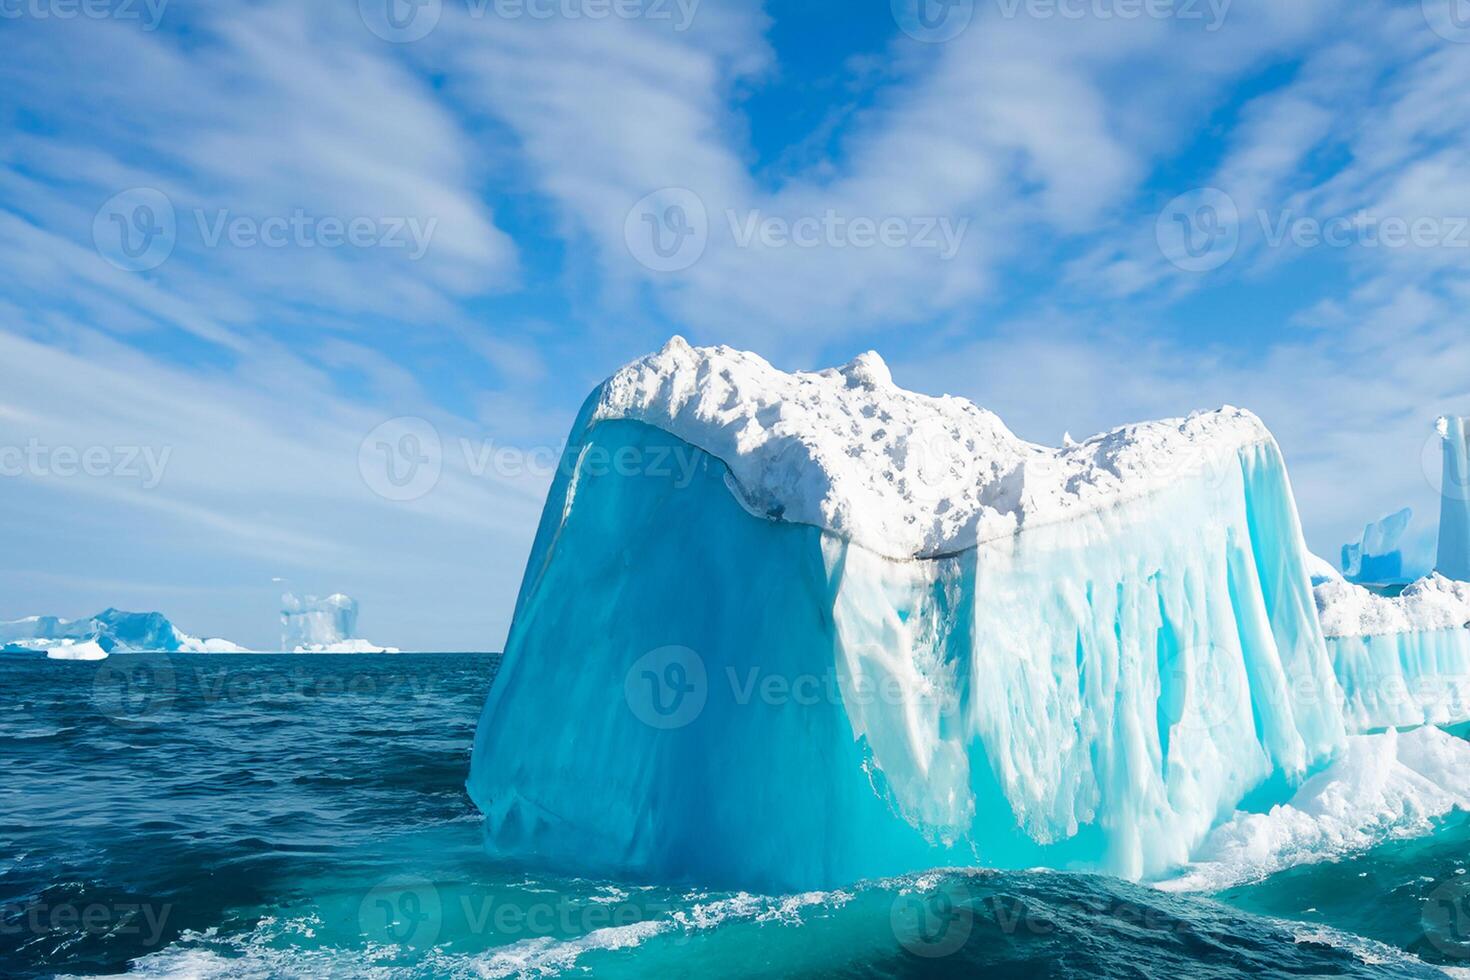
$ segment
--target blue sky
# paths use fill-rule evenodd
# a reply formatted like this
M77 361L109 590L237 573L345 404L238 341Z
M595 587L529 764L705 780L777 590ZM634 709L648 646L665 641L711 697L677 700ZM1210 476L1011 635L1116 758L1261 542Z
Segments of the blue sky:
M109 606L163 610L188 631L272 647L280 590L357 595L367 637L413 649L499 648L553 458L583 397L606 374L673 335L754 349L785 369L828 366L875 347L907 388L971 397L1038 442L1229 403L1256 410L1287 453L1310 545L1330 557L1368 521L1411 504L1421 545L1437 520L1435 416L1470 412L1470 3L1213 0L896 0L892 3L682 0L374 0L297 4L174 0L0 0L0 581L0 620L42 612L76 617ZM388 477L384 453L426 462Z

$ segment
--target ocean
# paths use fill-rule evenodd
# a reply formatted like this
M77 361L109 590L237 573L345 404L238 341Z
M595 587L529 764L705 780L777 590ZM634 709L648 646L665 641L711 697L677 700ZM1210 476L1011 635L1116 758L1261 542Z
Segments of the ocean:
M1026 977L1439 976L1470 966L1470 821L1462 814L1434 822L1432 833L1303 864L1211 894L1177 893L1089 874L941 869L809 894L753 895L678 885L571 878L491 862L482 847L480 821L463 788L475 725L499 662L493 654L407 654L398 656L132 655L95 663L59 663L22 656L0 657L0 976L260 977L879 977L948 976Z

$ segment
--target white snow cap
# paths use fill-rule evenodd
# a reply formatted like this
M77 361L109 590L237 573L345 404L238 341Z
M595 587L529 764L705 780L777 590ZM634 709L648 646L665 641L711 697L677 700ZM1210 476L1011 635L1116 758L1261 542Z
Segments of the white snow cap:
M1254 414L1236 408L1120 428L1056 450L1029 443L1012 434L996 415L960 397L921 395L895 386L883 358L871 351L840 368L811 372L782 373L757 355L724 347L695 348L676 335L658 352L626 365L605 383L592 420L631 419L653 425L721 459L731 471L737 498L755 514L818 526L890 557L927 557L954 552L1026 527L1072 517L1194 477L1216 477L1240 448L1272 440Z
M1397 597L1385 597L1341 579L1327 581L1315 587L1315 596L1324 633L1329 637L1370 636L1470 627L1470 583L1451 580L1435 573L1410 585Z

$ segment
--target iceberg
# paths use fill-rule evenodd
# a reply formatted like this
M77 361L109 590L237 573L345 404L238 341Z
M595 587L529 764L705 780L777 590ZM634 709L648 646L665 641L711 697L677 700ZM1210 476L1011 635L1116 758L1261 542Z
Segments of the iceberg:
M340 592L323 598L312 596L299 597L289 592L282 596L281 622L283 626L282 649L298 653L398 653L398 648L378 646L355 636L359 608L356 600Z
M497 856L578 870L760 889L804 890L939 866L1088 868L1143 879L1183 865L1220 819L1267 781L1300 782L1347 745L1350 730L1311 588L1309 561L1281 451L1257 417L1237 408L1130 426L1054 449L1021 441L995 415L960 398L923 396L899 388L873 352L839 369L785 374L752 354L673 341L624 368L592 392L575 423L537 530L500 669L477 728L468 791L485 816L486 847Z
M1446 577L1461 581L1470 581L1470 436L1467 432L1467 418L1444 417L1438 420L1437 429L1443 441L1443 469L1441 485L1441 509L1436 570Z
M1360 733L1395 727L1457 724L1470 720L1470 583L1453 581L1435 574L1407 586L1398 596L1385 596L1342 580L1324 582L1315 588L1315 596L1350 728Z
M112 653L162 652L207 653L228 653L245 652L243 648L227 640L198 638L184 633L159 612L137 613L110 608L89 618L68 620L52 616L34 616L10 622L0 622L0 651L12 653L43 652L52 659L101 659Z
M1404 508L1394 514L1367 525L1360 541L1344 545L1342 549L1342 563L1343 575L1348 581L1366 583L1386 584L1412 581L1419 573L1407 573L1407 563L1401 544L1412 518L1412 509Z

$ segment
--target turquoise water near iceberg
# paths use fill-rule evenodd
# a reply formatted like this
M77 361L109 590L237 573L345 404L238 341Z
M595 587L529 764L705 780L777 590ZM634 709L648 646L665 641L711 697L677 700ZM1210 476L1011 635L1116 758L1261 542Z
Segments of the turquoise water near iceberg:
M1470 960L1470 936L1454 916L1470 833L1463 817L1443 821L1433 835L1286 872L1218 895L1172 895L1107 877L1049 872L931 872L795 895L762 895L549 875L491 861L482 846L481 821L463 788L477 715L496 674L497 657L471 655L321 656L120 656L101 663L57 663L21 656L0 661L0 976L115 975L192 977L799 976L1236 976L1247 972L1303 976L1430 976Z

